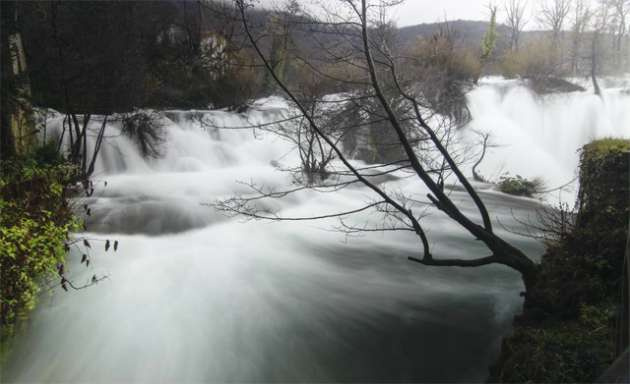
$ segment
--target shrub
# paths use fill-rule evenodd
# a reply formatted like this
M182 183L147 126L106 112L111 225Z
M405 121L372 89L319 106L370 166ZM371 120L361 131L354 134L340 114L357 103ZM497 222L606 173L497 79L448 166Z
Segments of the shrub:
M541 179L535 178L530 180L522 177L519 174L514 177L510 176L502 176L498 185L499 190L504 193L519 196L531 197L535 194L541 192L543 188L543 183Z
M411 51L411 55L419 61L424 66L437 71L445 72L445 76L451 79L462 81L473 81L479 78L481 73L482 65L478 55L473 51L456 43L456 37L446 32L437 34L429 38L420 38Z
M439 114L453 118L460 126L469 122L470 116L467 106L466 93L478 79L481 73L482 65L476 53L458 43L456 37L449 31L443 31L427 39L419 39L416 45L411 50L410 55L413 59L409 64L414 68L409 70L413 77L411 80L417 83L422 91L422 95L429 107Z
M543 78L556 75L557 68L554 64L554 51L550 42L540 40L531 42L518 51L509 51L501 58L500 67L503 75L507 78L523 77L524 78Z
M51 165L59 165L63 163L64 159L57 149L57 144L55 140L49 140L48 142L40 146L34 148L30 156L37 164L42 166Z
M155 158L160 157L160 146L164 141L164 132L161 117L158 113L151 111L146 111L138 110L131 113L122 115L122 133L129 137L135 142L144 158Z
M554 382L559 383L582 382L594 382L601 373L614 359L613 333L610 324L614 317L614 310L606 306L581 306L579 318L570 322L556 322L543 328L529 327L518 327L512 336L503 343L504 355L510 356L502 361L502 365L491 369L492 373L491 381L506 382Z
M627 272L624 255L627 244L630 185L630 159L627 153L630 149L630 140L602 139L587 145L582 149L580 169L580 186L577 215L571 219L567 231L547 242L547 249L541 260L535 285L528 290L523 313L516 320L513 335L504 340L499 361L491 370L490 382L594 382L627 346L627 308L622 292L628 288L624 283Z
M74 169L66 165L44 166L39 165L33 160L4 161L1 165L2 175L0 179L0 282L1 331L0 338L0 358L4 357L8 343L16 328L35 306L42 284L57 276L57 265L63 262L66 252L66 240L70 231L78 229L78 222L74 219L65 199L66 186L74 173Z

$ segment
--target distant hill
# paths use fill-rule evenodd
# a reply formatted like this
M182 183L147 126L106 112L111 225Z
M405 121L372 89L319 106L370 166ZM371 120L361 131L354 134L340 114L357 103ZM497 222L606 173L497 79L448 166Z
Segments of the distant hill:
M448 26L451 32L454 33L458 42L463 45L473 47L479 47L484 35L488 29L489 23L484 21L456 20L453 21L434 23L427 23L403 27L398 29L399 41L405 46L413 44L417 38L424 37L429 37L437 33ZM499 24L497 27L497 33L498 37L497 44L497 48L501 49L505 46L509 32L509 28L504 25Z
M484 35L488 29L490 23L486 21L460 20L450 20L445 22L426 23L398 28L397 40L403 47L407 47L415 43L418 38L431 36L448 27L453 34L458 45L473 48L479 48ZM334 27L330 25L320 24L307 16L290 16L289 19L292 26L291 36L293 40L300 48L309 53L318 54L316 50L321 43L325 42L330 45L343 45L360 37L359 31L350 26L344 27ZM257 37L268 33L268 23L276 12L263 8L253 8L248 11L250 28ZM496 52L502 52L508 48L509 29L506 25L497 24L497 33ZM208 14L203 17L206 23L204 27L209 30L214 30L219 25L224 25L226 21L225 16ZM239 20L235 20L232 32L239 36L236 40L242 39L242 32ZM528 40L530 36L542 32L523 32L523 41ZM269 43L268 39L261 39L260 43L267 50Z

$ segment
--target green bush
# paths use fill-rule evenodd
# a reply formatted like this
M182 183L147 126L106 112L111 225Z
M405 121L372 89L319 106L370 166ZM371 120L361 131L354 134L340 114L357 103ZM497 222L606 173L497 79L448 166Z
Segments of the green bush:
M518 77L527 78L546 78L552 76L557 76L557 67L554 63L554 49L550 41L543 40L536 40L526 44L517 51L509 51L504 54L499 64L502 75L508 78L514 78Z
M535 178L530 180L524 178L517 174L515 177L507 176L502 176L498 185L500 191L504 193L513 195L531 197L535 194L541 192L543 188L543 183L541 179Z
M29 156L40 166L53 165L59 165L63 163L64 159L62 155L58 152L57 148L57 144L53 139L43 145L36 147Z
M541 260L535 285L528 290L523 313L517 317L513 335L504 340L499 362L491 369L491 382L594 382L614 360L619 350L623 349L623 319L627 312L620 295L624 287L624 257L628 231L630 184L630 140L602 139L583 147L580 165L580 185L577 214L567 233L560 237L546 242L547 249ZM517 179L516 184L523 182Z
M544 327L518 327L513 335L503 343L503 352L505 359L493 369L491 381L506 382L554 382L559 383L582 382L594 382L614 359L614 338L613 329L610 325L616 315L614 309L608 306L582 306L579 317L576 321L564 322L555 322Z
M0 178L0 268L0 303L1 311L0 358L4 357L8 343L16 329L34 307L42 286L57 276L57 265L63 263L66 253L66 242L69 232L78 229L79 223L74 219L66 199L66 188L74 173L74 168L63 164L48 166L39 165L35 159L6 161L0 164L2 174Z

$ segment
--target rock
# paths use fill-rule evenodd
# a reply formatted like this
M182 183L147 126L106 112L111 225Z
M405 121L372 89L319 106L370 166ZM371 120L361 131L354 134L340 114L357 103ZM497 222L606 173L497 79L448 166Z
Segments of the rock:
M530 88L540 95L556 93L585 92L585 88L561 78L549 76L542 76L538 77L531 77L527 79Z

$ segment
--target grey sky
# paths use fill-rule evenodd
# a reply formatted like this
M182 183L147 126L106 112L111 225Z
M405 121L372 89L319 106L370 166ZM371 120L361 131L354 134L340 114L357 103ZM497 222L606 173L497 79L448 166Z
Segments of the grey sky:
M395 20L399 26L403 26L443 21L445 17L450 20L462 19L471 20L488 20L489 14L487 7L489 0L406 0L403 4L398 6L391 10L391 19ZM543 0L528 0L527 18L530 20L526 26L526 30L539 27L535 15L535 10ZM306 6L325 1L334 2L334 0L299 0L300 3ZM276 4L282 4L285 0L259 0L261 4L265 5ZM493 0L493 3L502 5L505 0ZM500 23L503 16L501 8L498 17ZM594 3L596 0L590 0Z
M490 0L406 0L405 3L397 7L398 9L392 12L392 18L397 20L399 26L412 25L422 23L444 20L445 15L450 20L462 19L471 20L489 20L489 12L487 6ZM526 0L527 7L526 18L529 20L525 29L531 29L540 27L537 21L536 13L542 2L552 0ZM493 4L499 5L498 20L500 23L505 14L502 8L506 0L491 0ZM595 4L596 0L587 0L586 3Z
M485 20L489 18L489 14L486 7L487 0L407 0L406 2L392 10L391 18L396 20L399 26L412 25L423 23L432 22L443 21L445 17L450 20L462 19L473 20Z
M390 18L394 19L399 26L413 25L423 23L442 21L446 15L449 20L459 19L482 20L487 19L487 11L484 5L489 0L406 0L404 3L390 10ZM316 9L327 3L334 6L335 0L299 0L300 4L308 8ZM259 4L265 6L272 6L285 3L285 0L258 0Z

